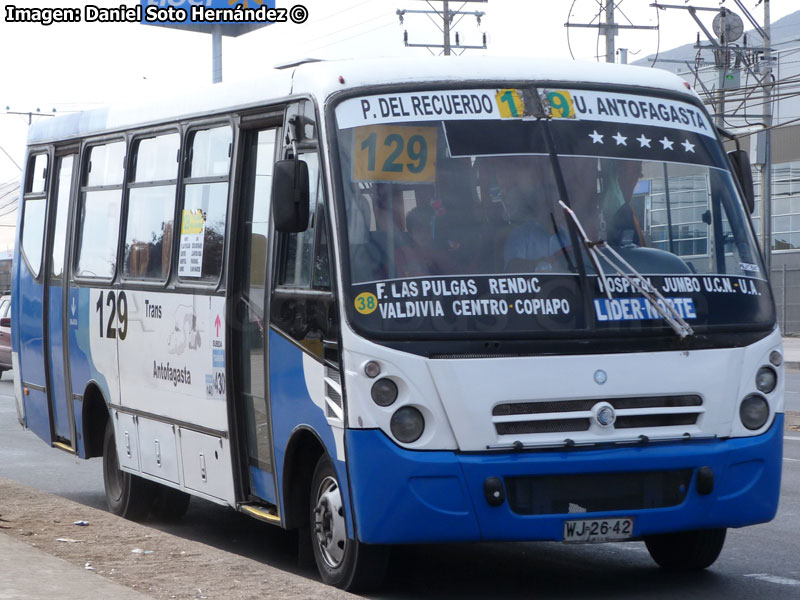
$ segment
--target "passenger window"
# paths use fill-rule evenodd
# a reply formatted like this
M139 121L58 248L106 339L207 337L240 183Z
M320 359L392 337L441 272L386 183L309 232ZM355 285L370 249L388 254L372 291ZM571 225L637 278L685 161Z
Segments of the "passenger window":
M48 160L47 154L37 154L31 158L29 166L30 173L27 186L26 193L37 194L45 192L45 188Z
M194 132L191 153L191 166L189 174L190 178L209 176L227 176L229 171L232 134L231 128L226 126Z
M125 143L121 141L90 148L85 170L80 223L80 233L77 264L77 276L84 277L111 279L115 273L118 242L125 149Z
M174 228L174 217L178 158L180 139L177 133L139 140L135 143L134 158L135 170L133 180L129 185L123 272L126 277L142 279L163 280L168 276Z
M30 157L28 165L28 174L25 187L23 225L21 241L22 249L34 277L38 277L40 271L43 251L45 221L46 217L46 183L48 159L47 154L38 154Z
M214 282L218 281L222 270L227 212L228 180L232 142L232 129L228 126L192 132L190 137L188 175L185 181L183 210L181 216L181 231L178 274L181 279Z
M314 272L314 287L329 287L329 280L325 274L329 269L327 254L322 260L313 260L314 255L315 231L324 229L324 213L322 207L322 191L318 155L314 153L300 154L300 159L308 164L310 191L309 224L308 230L298 233L285 235L283 245L284 253L277 284L293 287L310 287L312 279L312 269ZM323 242L327 253L327 235L323 236L318 242L321 249Z
M51 277L61 278L63 274L66 246L66 240L70 198L72 186L72 180L74 161L74 156L68 155L58 160L58 176L56 196L56 220L53 239Z
M93 147L90 152L85 186L92 187L122 184L124 170L125 142L116 142L100 146Z

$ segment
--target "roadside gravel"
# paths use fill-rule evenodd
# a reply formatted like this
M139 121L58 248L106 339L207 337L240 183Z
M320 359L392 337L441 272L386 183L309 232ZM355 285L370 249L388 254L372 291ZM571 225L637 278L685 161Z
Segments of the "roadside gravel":
M177 537L56 496L34 490L0 477L0 533L19 540L95 574L136 590L155 599L289 599L312 598L340 599L357 597L309 579L197 542ZM88 525L75 525L79 521L85 521ZM88 589L86 597L93 597Z

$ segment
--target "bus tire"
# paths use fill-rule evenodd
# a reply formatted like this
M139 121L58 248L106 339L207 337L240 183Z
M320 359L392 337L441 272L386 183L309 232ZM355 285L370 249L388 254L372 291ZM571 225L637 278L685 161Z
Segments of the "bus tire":
M315 561L323 582L329 585L349 591L363 591L375 589L383 583L388 563L389 552L387 547L364 544L353 538L348 538L342 497L337 476L333 464L327 455L323 454L318 461L312 478L309 517L311 545Z
M179 519L184 516L190 506L191 495L183 491L166 486L158 484L151 510L152 514L157 518L164 521L174 521Z
M682 571L702 570L712 565L718 557L723 547L726 535L726 529L716 529L700 530L645 536L644 541L653 560L661 567L669 570Z
M113 421L109 419L106 425L103 444L103 472L105 493L109 511L114 514L135 521L143 520L149 513L154 499L156 488L154 483L121 470L119 464L116 448Z

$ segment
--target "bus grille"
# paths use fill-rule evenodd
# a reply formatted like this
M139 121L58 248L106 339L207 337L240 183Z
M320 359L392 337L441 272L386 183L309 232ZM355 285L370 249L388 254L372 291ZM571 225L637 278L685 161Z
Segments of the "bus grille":
M692 470L686 469L670 471L556 475L525 477L506 477L505 484L510 508L514 513L526 515L590 513L594 512L659 508L679 505L685 498L692 478Z
M590 430L592 408L597 404L603 402L610 404L618 412L613 428L618 429L647 428L694 425L703 411L703 401L699 395L675 395L625 398L588 399L553 401L503 403L495 406L492 411L494 425L498 435L510 435L581 432Z

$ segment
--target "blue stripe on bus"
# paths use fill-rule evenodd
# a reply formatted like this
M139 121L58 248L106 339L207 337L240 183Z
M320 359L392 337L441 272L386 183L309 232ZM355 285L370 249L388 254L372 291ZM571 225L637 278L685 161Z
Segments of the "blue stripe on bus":
M336 447L332 428L328 423L323 410L312 401L305 382L303 362L303 351L273 330L269 331L270 408L273 428L274 464L278 471L278 485L283 500L284 460L287 446L292 435L299 427L305 427L315 432L322 442L336 469L343 497L349 533L353 531L346 466L344 462L337 460Z
M12 331L15 347L19 354L20 371L17 375L22 382L46 388L47 384L44 366L42 285L36 281L20 255L14 263L15 275L12 304L16 314ZM46 393L30 389L29 393L23 396L27 427L47 443L52 443L49 408Z
M96 383L103 395L106 402L110 402L112 398L107 378L97 370L91 357L90 340L90 326L89 319L94 317L93 307L90 300L91 294L90 288L69 288L68 305L70 309L74 300L76 307L76 316L69 316L69 363L72 391L77 394L83 396L90 382ZM77 436L77 450L80 457L86 457L84 438L82 431L83 402L74 402ZM119 381L115 373L114 380Z

